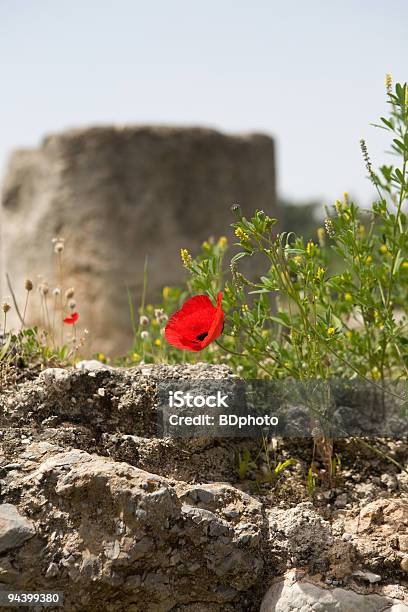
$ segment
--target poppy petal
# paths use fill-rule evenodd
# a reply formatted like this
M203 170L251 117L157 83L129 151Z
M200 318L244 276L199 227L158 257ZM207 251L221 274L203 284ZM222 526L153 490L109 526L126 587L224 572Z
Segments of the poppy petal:
M75 312L71 314L73 315L67 317L63 319L63 322L67 324L72 325L76 323L79 317L79 313Z
M168 323L165 330L165 336L169 344L181 349L195 351L200 351L221 334L224 322L224 314L221 307L222 293L220 292L217 297L217 307L214 306L206 295L198 295L191 298L185 302L180 310L173 314Z

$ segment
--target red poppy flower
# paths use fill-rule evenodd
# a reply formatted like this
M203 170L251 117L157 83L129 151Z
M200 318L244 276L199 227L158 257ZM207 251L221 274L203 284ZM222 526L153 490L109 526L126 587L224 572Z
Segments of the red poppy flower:
M165 330L165 336L168 343L178 348L193 351L199 351L203 349L210 343L221 335L224 324L224 315L221 304L222 300L222 292L218 292L217 303L215 307L206 295L198 295L191 298L185 302L180 310L173 314L168 323Z
M73 312L72 315L65 318L63 319L64 323L71 325L73 325L78 321L79 315L77 312Z

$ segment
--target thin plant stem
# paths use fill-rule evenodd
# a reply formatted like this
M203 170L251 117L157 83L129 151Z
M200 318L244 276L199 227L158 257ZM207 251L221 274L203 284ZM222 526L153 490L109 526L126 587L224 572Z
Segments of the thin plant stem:
M30 291L27 291L26 294L26 298L24 308L23 315L21 323L21 326L20 330L22 330L24 328L25 324L26 315L28 304Z

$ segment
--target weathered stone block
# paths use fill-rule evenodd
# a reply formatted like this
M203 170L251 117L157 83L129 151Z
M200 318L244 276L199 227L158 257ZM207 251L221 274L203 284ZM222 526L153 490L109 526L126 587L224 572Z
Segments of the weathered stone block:
M163 286L180 283L184 273L179 261L179 248L184 247L194 250L211 235L225 234L233 218L229 207L238 202L246 215L258 208L274 214L276 205L274 166L274 144L271 138L258 134L240 136L223 134L211 129L155 127L104 127L74 130L46 137L39 149L15 152L11 157L3 188L3 233L5 260L2 267L8 271L19 296L23 299L25 277L36 280L40 274L56 287L60 282L51 239L61 235L66 241L64 260L64 287L75 286L81 325L90 329L93 349L119 353L129 349L131 330L127 301L127 286L136 298L140 298L145 259L148 255L148 290L151 297L156 297ZM38 307L31 322L39 321Z

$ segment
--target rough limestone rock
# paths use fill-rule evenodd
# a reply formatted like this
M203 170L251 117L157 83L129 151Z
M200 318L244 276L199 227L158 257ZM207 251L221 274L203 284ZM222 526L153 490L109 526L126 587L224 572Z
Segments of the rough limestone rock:
M288 510L284 510L277 508L271 510L268 514L270 529L270 535L275 545L283 549L288 553L291 564L296 565L309 563L313 559L321 560L325 553L333 543L334 539L331 532L331 528L329 523L321 518L314 508L312 503L308 502L304 502Z
M292 573L284 579L277 580L270 588L263 599L260 612L313 612L317 611L322 612L408 612L408 606L397 600L375 594L361 594L341 588L328 589L304 580L296 580Z
M27 446L22 461L20 474L14 481L14 488L19 490L23 509L31 515L36 525L37 537L27 542L25 548L12 550L12 572L3 571L2 581L19 589L54 589L64 592L66 610L147 610L156 612L171 610L175 605L198 602L216 610L230 602L243 600L242 592L249 591L262 575L263 565L261 536L266 527L262 505L253 498L228 485L216 486L203 484L198 488L166 479L120 462L116 462L75 449L66 452L49 444L35 443ZM7 548L21 546L23 539L8 542ZM240 510L238 515L231 515L227 510L232 506ZM38 559L35 564L28 564L29 557Z
M32 379L7 385L0 393L0 589L59 590L65 594L64 610L87 612L130 612L259 612L263 597L263 612L310 610L345 612L383 611L406 612L408 543L407 486L400 480L397 491L386 488L379 476L374 501L363 498L355 502L349 493L353 475L361 478L361 465L347 475L348 488L319 491L323 501L301 501L299 490L304 484L304 472L291 471L271 486L240 478L237 460L249 451L252 457L259 457L260 441L225 438L172 439L156 437L157 381L194 381L194 385L206 385L213 379L241 384L226 366L199 363L180 365L146 365L128 369L105 368L92 361L69 369L48 368ZM347 495L341 508L326 502ZM282 451L292 455L302 449L297 445ZM366 467L371 479L373 465Z
M274 142L265 135L228 135L209 129L140 126L136 127L104 127L74 130L46 137L38 149L18 151L12 155L5 178L2 198L3 208L5 261L2 268L9 272L20 301L24 299L24 280L28 275L34 282L40 274L53 286L61 283L51 240L58 235L66 239L66 248L63 254L64 287L75 286L81 327L89 328L93 350L120 353L128 350L131 333L126 288L130 289L136 300L140 299L145 259L148 255L148 289L151 296L157 296L163 286L180 283L184 275L179 259L179 249L183 247L195 250L209 237L227 233L233 217L229 207L238 202L247 215L259 208L276 215ZM39 320L39 302L31 321Z
M23 544L27 540L35 535L35 529L31 521L22 516L14 505L6 503L0 505L0 554L1 554L10 549L16 548Z
M405 565L407 557L406 543L408 539L408 502L406 498L402 497L394 499L377 499L363 506L358 515L348 518L343 521L344 528L352 537L353 544L360 557L366 559L365 564L366 568L376 574L383 575L391 572L398 576L400 581L405 581L408 570L408 565Z

